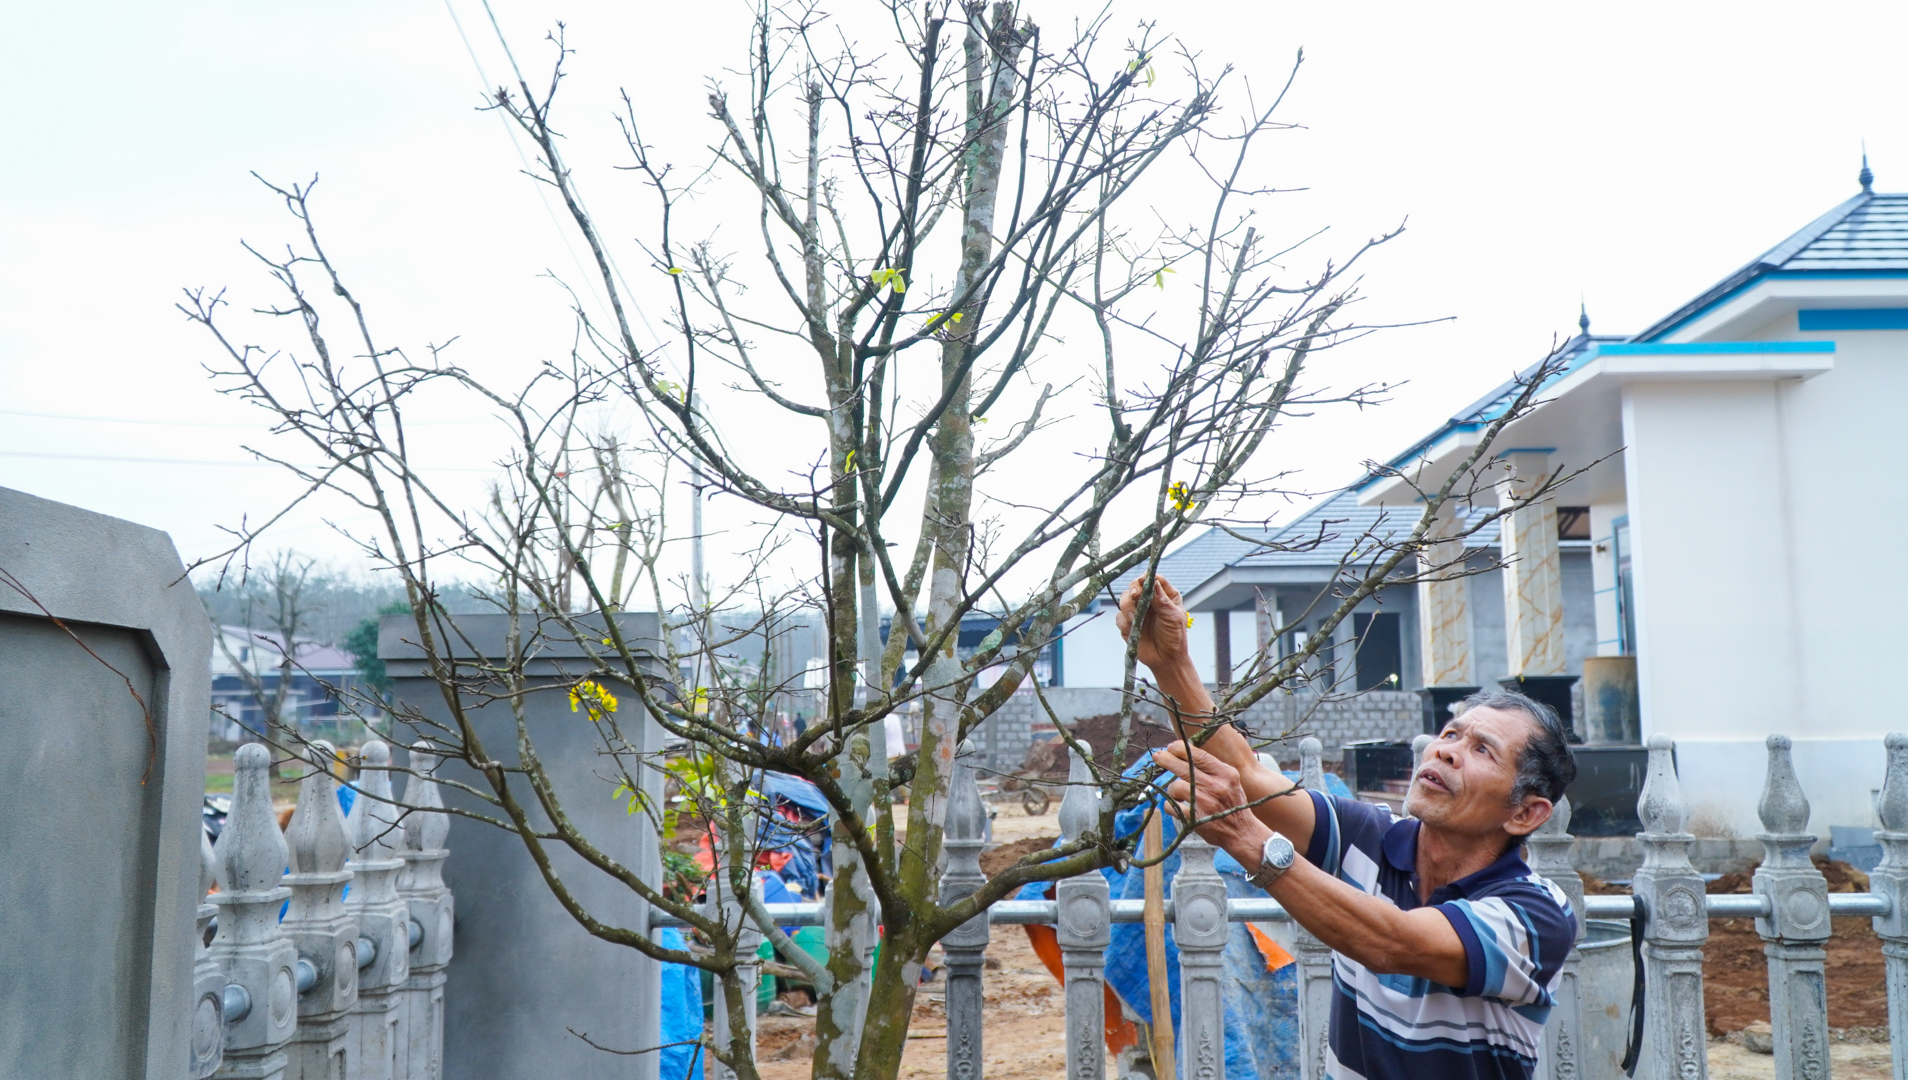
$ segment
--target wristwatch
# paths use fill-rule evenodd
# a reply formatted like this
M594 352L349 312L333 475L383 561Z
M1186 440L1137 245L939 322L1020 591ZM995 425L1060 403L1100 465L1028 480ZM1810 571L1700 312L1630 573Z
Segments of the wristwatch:
M1296 861L1296 851L1292 842L1275 830L1262 846L1260 866L1248 875L1248 881L1262 890L1268 890Z

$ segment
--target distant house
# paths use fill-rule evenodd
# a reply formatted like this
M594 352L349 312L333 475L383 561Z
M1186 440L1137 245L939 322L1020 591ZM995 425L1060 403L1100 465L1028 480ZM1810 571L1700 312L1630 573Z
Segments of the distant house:
M1344 573L1359 573L1352 549L1368 537L1407 533L1418 520L1414 508L1367 506L1359 501L1363 485L1354 485L1323 501L1285 525L1265 531L1207 529L1162 558L1159 573L1179 588L1195 620L1188 632L1194 661L1205 681L1213 685L1243 674L1273 634L1282 632L1272 655L1287 656L1303 647L1334 607L1333 586ZM1335 631L1332 645L1320 654L1325 682L1343 692L1379 690L1417 691L1426 687L1416 586L1388 586L1361 603ZM1588 511L1563 507L1558 519L1567 672L1581 675L1583 658L1597 654ZM1496 522L1480 528L1470 539L1470 563L1477 573L1465 580L1476 630L1478 677L1491 684L1511 674L1503 636L1503 588ZM1093 611L1072 620L1062 646L1067 686L1118 686L1122 679L1123 646L1113 625L1114 601L1140 573L1134 570L1117 581Z
M281 637L240 626L220 626L220 640L211 654L212 700L211 737L235 743L263 731L265 711L245 673L255 675L268 699L276 692L285 651ZM357 729L337 694L349 694L361 684L353 656L340 648L297 638L291 647L294 667L280 719L315 737L336 735L344 728Z

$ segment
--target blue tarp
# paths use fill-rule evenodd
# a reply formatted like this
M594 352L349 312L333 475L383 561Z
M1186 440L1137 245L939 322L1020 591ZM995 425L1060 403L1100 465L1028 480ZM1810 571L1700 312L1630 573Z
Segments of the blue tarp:
M773 799L780 799L794 804L808 810L814 815L826 817L831 813L831 807L817 786L799 778L775 772L765 772L762 777L762 791Z
M801 894L789 902L819 898L822 863L828 851L830 838L824 827L819 851L811 844L809 836L781 817L771 814L764 821L759 831L758 842L763 852L786 852L791 856L779 872L793 890ZM816 786L801 779L774 772L764 772L759 779L760 790L769 798L771 808L783 803L794 805L807 817L827 819L828 803Z
M1227 1080L1295 1080L1299 1075L1296 964L1288 964L1273 972L1245 924L1233 922L1223 955ZM1132 1012L1150 1025L1152 1010L1143 924L1115 924L1106 954L1106 978ZM1267 894L1247 882L1245 869L1225 852L1217 851L1213 861L1232 898L1261 898ZM1122 875L1110 869L1101 871L1109 881L1112 899L1144 899L1144 872L1136 867ZM1167 979L1171 989L1174 1033L1180 1033L1179 960L1171 923L1166 926ZM1115 820L1116 838L1126 838L1143 826L1147 803L1120 813ZM1021 890L1019 899L1036 899L1049 895L1052 885L1034 882ZM1336 775L1326 774L1327 794L1351 798L1351 792ZM1176 854L1164 863L1168 897L1181 861ZM1178 833L1170 816L1163 818L1163 839L1169 844ZM1128 772L1130 776L1144 766L1143 761Z
M699 1040L703 1034L704 1016L700 972L694 967L677 964L662 964L660 985L662 1008L660 1030L661 1044L659 1074L660 1080L690 1080L701 1073ZM684 945L681 931L676 928L660 928L655 931L657 944L665 948L682 949Z

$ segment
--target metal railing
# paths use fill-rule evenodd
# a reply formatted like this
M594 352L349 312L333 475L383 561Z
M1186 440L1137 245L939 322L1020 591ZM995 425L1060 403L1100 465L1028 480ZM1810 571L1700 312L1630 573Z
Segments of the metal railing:
M1707 1076L1707 1030L1703 1013L1702 960L1710 919L1754 919L1768 959L1776 1064L1779 1080L1829 1080L1828 1026L1823 944L1831 934L1831 917L1870 917L1885 952L1891 1022L1908 1010L1908 734L1886 739L1888 761L1880 799L1884 861L1871 875L1871 892L1832 894L1810 858L1809 807L1793 769L1790 739L1771 735L1760 809L1764 855L1749 895L1706 895L1704 878L1689 861L1688 811L1674 770L1671 740L1659 734L1650 741L1648 774L1639 802L1643 859L1629 895L1584 895L1581 878L1571 866L1568 799L1529 843L1531 867L1560 886L1579 914L1579 943L1588 921L1644 919L1645 1027L1639 1078L1701 1080ZM948 961L946 996L948 1076L979 1079L983 1074L981 1006L982 957L992 925L1053 924L1059 936L1065 975L1068 1080L1100 1080L1106 1069L1103 1035L1103 956L1111 924L1141 922L1143 901L1109 899L1105 878L1096 872L1060 881L1054 900L1002 901L942 942ZM1290 922L1283 907L1271 899L1229 899L1212 863L1213 848L1189 837L1165 910L1180 953L1179 1077L1218 1076L1225 1060L1219 976L1226 922ZM1537 1070L1543 1080L1593 1080L1603 1072L1583 1059L1584 1010L1580 949L1573 951L1552 988L1554 1001ZM1299 1029L1303 1080L1322 1080L1331 978L1331 952L1297 927ZM949 898L979 883L980 820L956 821L957 816L983 814L972 768L958 764L949 809ZM1076 754L1060 819L1064 835L1076 838L1098 824L1097 797L1088 771ZM766 905L779 926L822 925L824 904ZM1301 744L1302 774L1311 787L1322 786L1317 740ZM1908 1080L1908 1039L1896 1039L1893 1052L1895 1080ZM655 925L683 925L657 913Z

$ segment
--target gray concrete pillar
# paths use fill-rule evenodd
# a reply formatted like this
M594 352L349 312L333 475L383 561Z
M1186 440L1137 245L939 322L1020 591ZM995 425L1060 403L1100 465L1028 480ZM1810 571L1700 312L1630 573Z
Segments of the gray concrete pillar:
M1897 731L1886 736L1887 761L1879 808L1882 829L1876 834L1884 850L1883 862L1870 873L1871 890L1891 900L1891 914L1873 919L1874 930L1883 942L1890 1032L1908 1031L1908 735ZM1908 1080L1908 1038L1892 1040L1893 1080Z
M1066 1077L1070 1080L1103 1080L1106 1075L1104 953L1111 940L1110 891L1105 876L1093 870L1061 881L1056 885L1056 930L1063 963L1066 1022ZM1091 752L1091 746L1081 741L1079 750L1071 750L1068 786L1058 815L1063 837L1071 842L1098 831L1100 823L1100 797L1091 769L1079 751Z
M1648 772L1637 808L1645 831L1638 834L1645 857L1633 880L1633 894L1641 900L1649 916L1643 951L1646 970L1646 1036L1638 1076L1659 1080L1705 1080L1707 1073L1707 1033L1704 1019L1702 951L1709 933L1703 880L1689 860L1688 849L1695 837L1684 830L1688 812L1675 771L1672 740L1660 732L1650 739Z
M1753 892L1770 900L1771 915L1755 920L1758 933L1764 940L1769 973L1769 992L1777 1080L1828 1080L1829 1061L1824 944L1831 932L1826 881L1808 854L1817 837L1806 832L1811 809L1793 769L1790 738L1774 734L1767 738L1768 772L1758 810L1765 832L1759 836L1766 854L1753 876Z
M235 754L234 794L230 813L214 850L220 891L211 900L218 909L218 932L210 951L224 974L225 1058L215 1076L253 1080L283 1080L287 1065L286 1045L293 1035L298 1018L296 980L297 948L279 927L279 909L292 893L281 884L290 853L276 822L269 787L270 752L260 743L242 745Z
M1541 1080L1575 1080L1583 1074L1583 1008L1580 975L1580 948L1586 932L1583 882L1568 856L1575 839L1567 832L1571 814L1568 797L1558 800L1550 819L1527 839L1530 869L1557 885L1566 895L1576 919L1576 940L1561 970L1549 1020L1544 1029L1544 1042L1536 1076ZM1430 736L1417 737L1428 742Z
M321 741L313 744L287 839L291 854L290 871L283 880L293 895L281 925L298 950L301 964L309 966L310 984L298 997L299 1026L288 1049L287 1080L327 1080L358 1076L351 1015L357 1003L359 926L344 904L344 893L354 874L345 867L351 844L331 769L335 761L333 746Z
M408 976L410 914L407 905L396 893L396 878L406 865L398 854L404 843L404 830L392 798L389 746L373 739L361 747L362 767L357 786L359 791L346 824L355 856L345 864L354 877L347 907L357 920L360 937L369 944L360 949L358 999L352 1014L356 1031L358 1080L405 1080L397 1070L400 1050L406 1043L403 988Z
M411 747L410 763L413 773L406 786L405 801L412 809L405 821L404 842L400 855L406 864L397 881L398 894L407 907L415 937L408 960L409 973L403 987L406 1040L401 1050L404 1075L410 1080L441 1080L443 1070L444 988L454 943L454 899L442 878L449 822L434 775L441 758L431 753L431 745L421 741Z
M984 954L990 939L990 922L985 912L963 924L941 940L947 967L945 989L947 1080L979 1080L982 1073L984 1041ZM973 893L986 882L978 863L986 822L973 763L979 753L970 741L963 743L951 781L944 836L949 865L941 880L941 903L947 906Z

